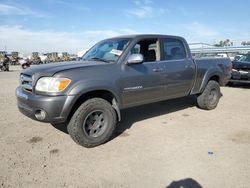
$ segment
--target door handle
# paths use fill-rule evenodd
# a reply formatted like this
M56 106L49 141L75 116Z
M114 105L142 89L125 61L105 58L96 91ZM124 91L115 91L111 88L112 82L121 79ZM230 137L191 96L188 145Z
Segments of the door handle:
M185 68L193 68L193 65L191 64L187 64L186 63Z
M154 67L153 72L163 72L163 69L161 68L155 68Z

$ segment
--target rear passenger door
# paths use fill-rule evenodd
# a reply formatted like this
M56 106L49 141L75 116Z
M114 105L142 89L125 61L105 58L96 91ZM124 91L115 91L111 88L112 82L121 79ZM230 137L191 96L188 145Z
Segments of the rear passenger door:
M161 56L162 61L165 63L166 71L165 77L166 79L166 91L165 89L166 94L166 98L175 98L184 96L188 95L192 87L195 76L195 66L193 61L191 57L188 57L187 48L186 50L184 42L181 39L168 37L170 38L163 38L161 41L161 47L162 51Z

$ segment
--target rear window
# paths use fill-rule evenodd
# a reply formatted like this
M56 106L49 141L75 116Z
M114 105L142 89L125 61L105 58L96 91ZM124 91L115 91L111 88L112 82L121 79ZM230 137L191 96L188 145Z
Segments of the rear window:
M182 41L177 39L167 38L165 39L163 39L163 59L166 60L180 60L186 58L186 53L185 48Z

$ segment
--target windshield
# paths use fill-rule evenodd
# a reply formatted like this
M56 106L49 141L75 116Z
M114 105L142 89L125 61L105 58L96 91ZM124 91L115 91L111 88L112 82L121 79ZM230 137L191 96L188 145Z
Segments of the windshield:
M246 54L248 55L244 55L237 61L246 61L250 63L250 54Z
M117 61L124 51L128 44L130 39L124 39L119 38L121 39L109 39L96 44L96 45L89 50L83 57L83 60L92 60L108 62L117 62Z

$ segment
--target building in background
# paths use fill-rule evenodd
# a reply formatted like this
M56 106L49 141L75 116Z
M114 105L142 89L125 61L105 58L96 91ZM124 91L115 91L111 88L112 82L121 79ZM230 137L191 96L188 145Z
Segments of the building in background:
M215 46L210 44L200 42L198 43L189 43L190 50L191 49L195 49L208 48L212 48Z

